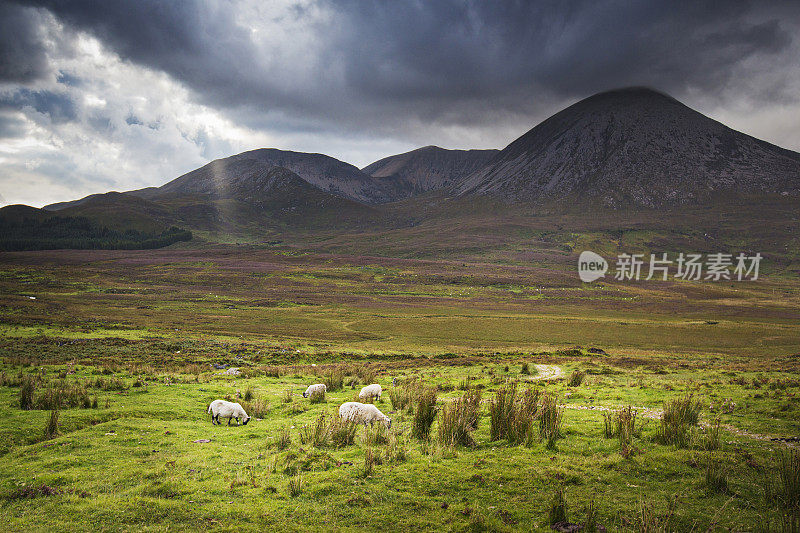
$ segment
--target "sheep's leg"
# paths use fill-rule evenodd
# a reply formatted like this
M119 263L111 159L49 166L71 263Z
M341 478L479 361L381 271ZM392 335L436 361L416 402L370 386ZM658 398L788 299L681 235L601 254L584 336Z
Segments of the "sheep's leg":
M228 417L228 421L227 425L230 426L231 420L232 417Z

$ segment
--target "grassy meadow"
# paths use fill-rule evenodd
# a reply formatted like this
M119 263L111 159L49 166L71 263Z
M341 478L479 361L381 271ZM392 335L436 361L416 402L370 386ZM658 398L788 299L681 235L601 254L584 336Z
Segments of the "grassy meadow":
M525 260L464 254L443 259L344 254L330 243L324 247L253 246L177 247L153 251L62 251L6 253L0 258L0 506L7 531L148 530L349 530L524 531L581 524L586 531L795 531L800 527L800 457L797 446L800 433L800 279L786 271L774 272L753 283L579 282L568 253L547 252ZM369 383L380 383L385 391L377 406L392 419L391 429L340 426L334 420L339 406ZM239 401L253 418L246 426L213 426L205 409L217 397ZM324 401L314 404L300 393L316 381L330 385Z

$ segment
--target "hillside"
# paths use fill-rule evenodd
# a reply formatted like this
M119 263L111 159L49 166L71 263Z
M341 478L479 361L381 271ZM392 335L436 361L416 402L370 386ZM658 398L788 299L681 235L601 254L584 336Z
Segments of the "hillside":
M483 167L499 150L449 150L434 146L428 146L408 152L384 158L363 168L363 172L385 183L390 183L399 189L398 199L414 196L428 191L441 189L450 186L456 181Z
M511 201L538 202L544 201L593 203L616 208L637 207L659 207L708 202L722 195L757 194L797 195L800 190L800 155L733 130L691 109L669 96L645 88L628 88L598 94L581 101L552 116L507 146L485 166L465 178L453 188L458 195L488 195Z
M154 198L166 194L199 194L228 198L243 194L254 200L252 193L257 193L264 183L252 186L247 181L258 178L274 168L284 168L294 173L308 184L322 191L363 203L382 203L393 199L391 189L371 178L354 166L325 155L269 149L259 149L216 160L194 171L188 173L156 189L148 189L138 192L144 197Z

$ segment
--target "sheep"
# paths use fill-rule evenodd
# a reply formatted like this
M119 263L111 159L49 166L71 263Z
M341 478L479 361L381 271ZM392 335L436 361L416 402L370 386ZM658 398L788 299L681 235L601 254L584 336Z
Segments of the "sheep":
M385 415L373 404L366 404L355 402L346 402L339 407L339 416L344 419L357 423L371 426L376 422L382 422L388 430L391 428L391 419Z
M364 400L377 399L379 402L382 392L381 386L378 384L372 384L362 388L359 394L359 398L363 401Z
M223 400L214 400L209 406L207 412L212 414L212 424L220 425L219 417L228 418L228 424L229 426L232 418L237 418L237 426L240 425L240 419L243 420L242 425L247 425L251 417L247 415L247 414L243 408L239 403L234 403Z
M327 390L326 384L319 383L317 384L313 384L309 386L303 394L303 397L306 398L311 397L312 394L317 393L325 394Z

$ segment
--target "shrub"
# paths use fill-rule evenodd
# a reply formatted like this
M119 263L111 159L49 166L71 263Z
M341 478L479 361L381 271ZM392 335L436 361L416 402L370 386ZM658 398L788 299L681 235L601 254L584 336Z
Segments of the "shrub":
M568 385L572 387L576 387L581 385L585 379L586 373L583 371L576 369L571 375L568 381Z
M417 439L426 441L429 439L431 427L437 415L436 399L436 390L431 388L420 388L417 393L416 397L414 417L412 423L412 435Z
M20 386L19 401L20 409L27 410L33 409L33 395L35 388L35 382L34 377L29 374L23 376Z
M700 402L693 399L693 395L690 394L684 397L664 402L664 411L661 417L656 439L663 444L672 444L683 448L688 447L690 440L690 428L698 424L701 406Z
M44 438L48 440L53 438L58 435L58 430L59 410L53 410L45 427Z
M477 429L481 397L480 391L476 389L466 391L462 397L445 404L441 411L438 430L439 443L449 448L456 445L469 446L475 446L475 441L472 432Z
M326 403L326 395L324 391L315 390L309 395L309 399L311 404Z

